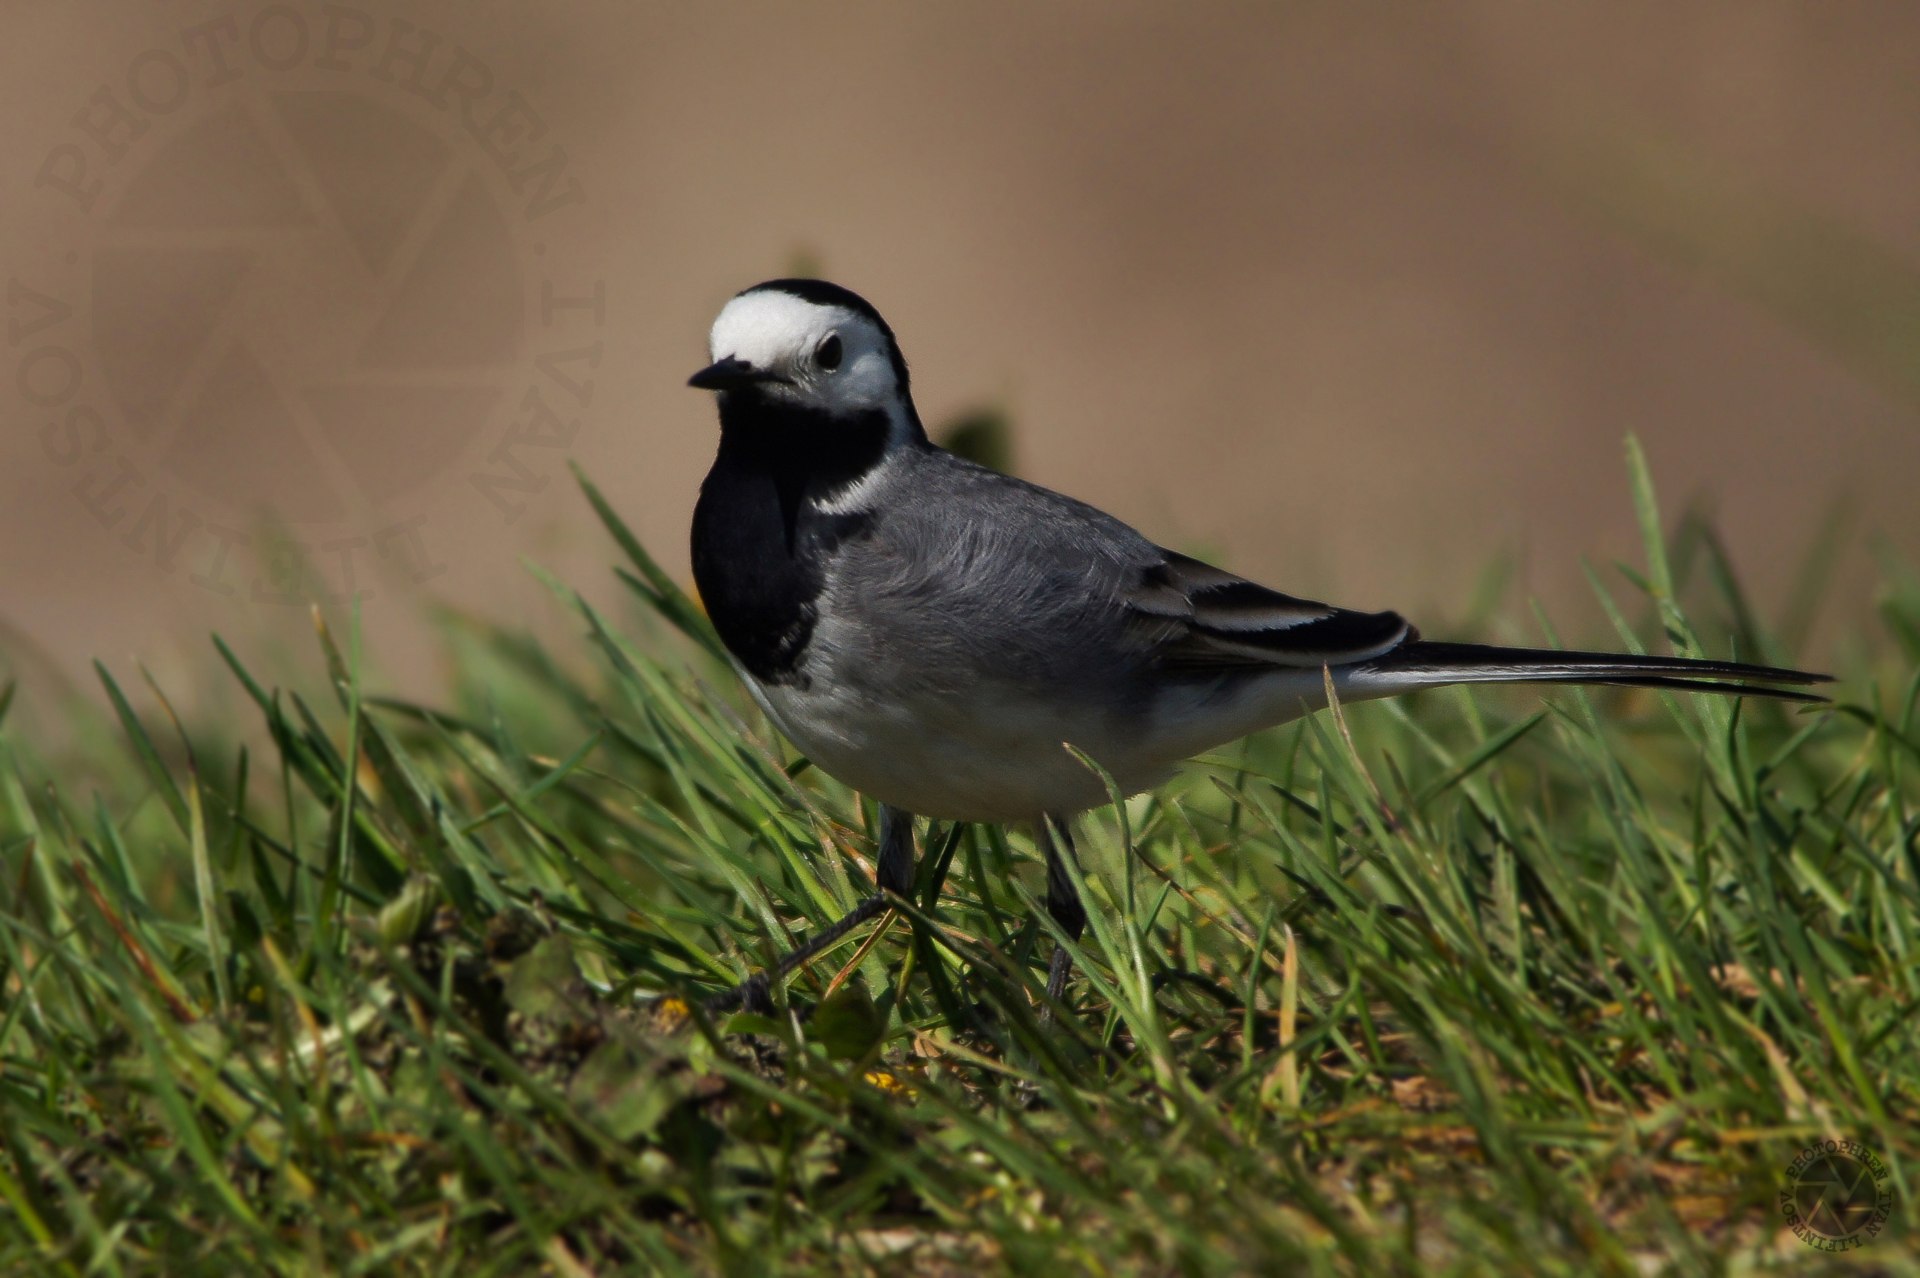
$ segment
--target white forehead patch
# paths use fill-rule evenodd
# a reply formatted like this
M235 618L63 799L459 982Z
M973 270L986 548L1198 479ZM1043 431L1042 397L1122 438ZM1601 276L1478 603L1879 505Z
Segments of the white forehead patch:
M800 350L811 350L814 344L830 330L853 322L855 315L843 307L818 305L775 288L741 294L728 302L717 317L710 333L710 357L716 360L729 357L737 358L763 369L782 367Z
M738 359L775 378L754 388L753 399L808 410L830 419L849 419L876 412L885 414L890 424L890 438L897 444L925 438L908 396L902 366L883 325L859 308L809 301L775 287L738 294L723 307L709 334L711 360ZM831 369L821 367L818 355L822 341L831 333L839 339Z

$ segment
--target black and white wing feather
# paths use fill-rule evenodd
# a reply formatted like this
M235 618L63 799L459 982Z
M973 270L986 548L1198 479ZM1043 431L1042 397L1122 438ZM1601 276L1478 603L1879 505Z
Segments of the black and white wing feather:
M1768 685L1822 683L1826 676L1738 662L1430 642L1395 611L1361 612L1289 595L1157 545L1109 514L1051 491L927 448L909 457L902 473L914 496L890 506L874 540L846 567L849 598L887 601L890 630L904 648L926 654L959 644L971 669L1014 668L1059 686L1145 668L1176 680L1332 668L1354 695L1373 696L1457 683L1607 683L1813 700L1814 696Z
M1230 673L1251 668L1335 668L1363 695L1459 683L1552 683L1609 684L1751 695L1814 703L1824 698L1775 685L1823 683L1827 676L1745 663L1644 655L1516 648L1426 641L1398 613L1353 611L1286 595L1185 556L1164 551L1164 559L1144 569L1124 601L1135 623L1147 627L1158 666L1171 673Z
M1126 597L1126 605L1137 621L1156 629L1156 656L1163 667L1198 671L1265 666L1312 668L1347 665L1381 657L1418 636L1411 626L1395 612L1359 612L1287 595L1183 555L1167 552L1163 560L1146 568Z

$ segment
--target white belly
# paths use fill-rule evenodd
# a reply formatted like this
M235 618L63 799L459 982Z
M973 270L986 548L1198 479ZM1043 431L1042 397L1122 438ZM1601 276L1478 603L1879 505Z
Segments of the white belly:
M762 685L748 677L749 689L778 728L824 772L873 798L915 814L946 820L1009 822L1085 810L1110 800L1104 781L1066 747L1070 743L1109 772L1123 796L1159 785L1186 758L1325 704L1319 672L1291 671L1225 696L1200 688L1169 688L1130 709L977 682L963 688L867 678L871 671L855 665L831 673L815 672L808 687Z
M1104 783L1064 746L1113 735L1035 704L1031 699L987 693L963 708L943 699L922 697L885 702L861 687L816 681L810 688L767 687L748 680L756 699L774 722L816 766L866 795L916 814L946 820L1005 822L1034 819L1044 813L1078 811L1108 801ZM1125 792L1145 788L1166 778L1164 766L1155 775L1115 777ZM1104 762L1114 753L1099 740L1079 747Z

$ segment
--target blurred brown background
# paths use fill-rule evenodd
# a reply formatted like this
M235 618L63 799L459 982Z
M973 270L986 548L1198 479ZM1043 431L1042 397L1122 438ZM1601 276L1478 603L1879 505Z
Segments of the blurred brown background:
M1502 608L1510 639L1537 638L1525 601L1537 595L1569 635L1599 627L1581 562L1636 556L1621 437L1641 435L1670 512L1704 497L1764 609L1778 606L1823 514L1841 502L1854 520L1835 616L1866 615L1872 538L1908 550L1920 519L1920 10L1908 5L1374 6L922 6L120 3L8 0L0 9L0 260L8 277L7 422L0 447L0 661L78 671L94 655L192 684L212 667L206 631L300 642L306 597L358 593L383 682L431 686L424 599L565 627L521 562L530 556L603 598L613 553L564 469L577 458L673 568L684 570L686 520L715 438L709 398L684 388L714 311L732 291L805 262L872 298L902 335L929 422L987 404L1012 414L1018 469L1289 590L1408 611L1439 632L1497 556L1518 566Z

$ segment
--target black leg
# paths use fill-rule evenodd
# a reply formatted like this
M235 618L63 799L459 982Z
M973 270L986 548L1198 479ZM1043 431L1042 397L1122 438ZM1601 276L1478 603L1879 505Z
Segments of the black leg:
M910 894L915 876L915 850L913 842L913 815L902 810L885 804L879 806L879 852L876 870L877 887L881 893L892 892L904 898Z
M849 932L884 911L889 893L904 897L910 892L914 876L913 815L883 804L879 809L880 845L876 871L878 892L860 902L849 913L782 958L772 970L759 973L737 986L710 997L703 1006L708 1013L720 1013L742 1005L749 1011L764 1012L772 1010L770 986L842 939Z
M1087 923L1085 910L1066 868L1067 858L1078 864L1069 824L1066 818L1048 815L1039 824L1039 833L1045 848L1048 886L1046 905L1051 916L1071 938L1077 941ZM1062 997L1072 964L1071 954L1063 947L1056 949L1050 964L1047 993L1050 1000L1057 1001Z

